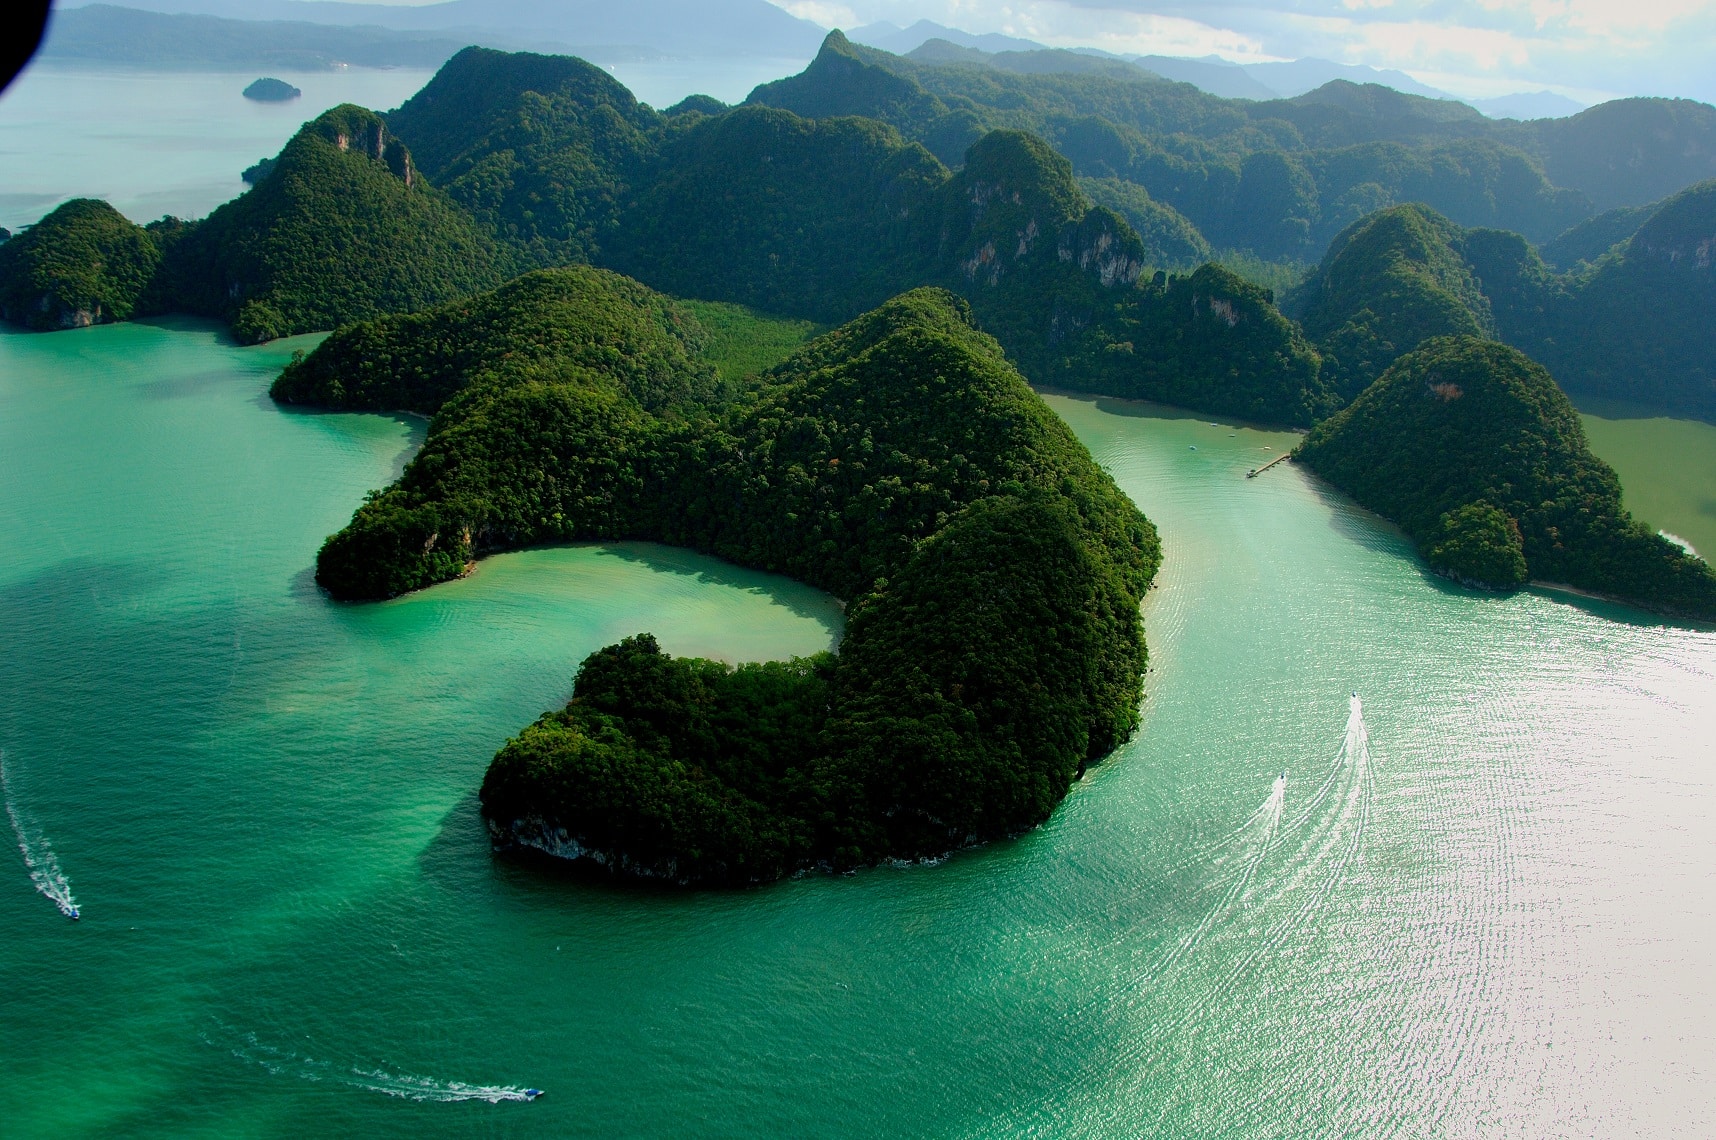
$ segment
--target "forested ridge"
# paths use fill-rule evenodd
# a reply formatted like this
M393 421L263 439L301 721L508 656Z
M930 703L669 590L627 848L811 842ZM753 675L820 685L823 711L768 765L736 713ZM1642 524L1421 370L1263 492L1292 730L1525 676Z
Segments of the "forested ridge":
M501 751L483 785L483 808L498 841L590 857L624 872L695 884L769 880L797 869L929 856L1040 823L1083 767L1124 740L1136 725L1144 658L1139 603L1160 559L1154 530L972 321L967 304L941 290L914 290L814 341L750 384L722 386L702 354L709 338L687 309L600 269L538 272L469 305L346 329L282 374L276 396L350 407L402 404L436 412L425 446L394 486L372 497L318 557L318 579L338 597L383 597L462 574L478 554L536 542L625 537L670 542L801 579L848 601L848 626L839 656L731 670L713 663L669 659L645 636L599 652L582 665L570 706L546 716ZM368 384L358 363L381 358L404 380L392 388Z
M852 46L835 34L804 74L760 87L747 107L695 97L664 113L643 105L602 70L575 59L466 49L390 117L344 106L318 118L256 175L257 187L204 220L136 227L98 203L73 204L0 248L0 304L39 324L74 323L179 309L219 316L247 341L397 313L335 334L351 367L325 374L327 353L288 373L279 394L370 407L482 408L482 417L560 417L665 447L656 422L692 423L737 398L738 389L684 340L651 394L564 382L579 355L563 343L476 366L457 328L476 329L484 311L545 328L591 301L556 278L523 279L511 293L475 295L531 265L601 264L669 294L834 325L924 284L955 291L1018 367L1037 382L1307 428L1348 404L1421 343L1447 336L1498 338L1541 359L1568 388L1716 416L1707 356L1716 181L1680 190L1653 208L1624 207L1596 216L1578 192L1544 180L1572 144L1605 154L1617 132L1663 126L1682 142L1627 185L1605 183L1608 200L1656 188L1705 162L1710 124L1697 106L1637 100L1561 124L1491 124L1457 107L1340 83L1292 100L1246 105L1115 68L1017 73L978 62L910 60ZM580 473L524 499L460 482L458 499L380 497L347 538L394 542L418 560L352 555L346 570L381 575L364 589L380 594L454 574L496 534L555 540L636 515L614 496L655 494L631 468L600 497L579 499ZM1208 224L1264 227L1235 263L1256 274L1259 253L1314 249L1331 223L1351 216L1308 278L1284 299L1218 263L1176 272L1173 259L1213 254L1216 243L1170 204L1172 185L1234 216ZM1575 219L1554 249L1559 272L1518 232L1466 225L1421 203L1386 204L1416 193L1468 220L1532 216L1538 234ZM482 446L522 467L540 461L497 433L460 435L465 475L475 480ZM400 337L446 337L420 377L389 348ZM695 338L689 306L668 304L661 328ZM1328 209L1334 170L1365 193ZM1422 163L1446 184L1411 181Z
M256 188L199 223L165 219L144 232L116 217L57 218L43 233L70 254L45 259L26 242L0 264L0 298L41 325L182 310L219 317L247 341L425 307L490 286L525 268L573 263L610 266L673 295L741 304L825 324L846 320L903 290L930 283L958 291L1026 373L1043 384L1182 404L1203 411L1306 426L1349 400L1426 335L1495 334L1542 358L1569 387L1713 415L1702 351L1703 273L1624 251L1632 233L1661 211L1699 214L1684 192L1654 211L1632 206L1594 217L1578 191L1544 181L1556 163L1602 181L1566 153L1607 154L1618 135L1648 129L1682 140L1672 155L1656 142L1633 190L1605 183L1604 200L1665 184L1704 163L1716 130L1697 105L1633 100L1560 123L1493 123L1460 106L1338 82L1293 100L1228 101L1118 65L1061 72L1063 53L1048 53L1027 73L970 61L903 58L852 45L835 33L805 73L759 88L746 108L694 97L663 114L642 104L603 70L576 59L467 48L400 109L384 117L350 107L329 111L255 172ZM1273 292L1246 279L1288 280L1294 258L1328 243L1321 267L1288 307L1307 322L1303 332L1275 312ZM1568 271L1552 272L1524 241L1470 225L1473 220L1548 237L1574 221L1555 252ZM138 252L145 279L91 253L120 237ZM1190 266L1218 255L1242 273ZM58 294L103 300L57 309Z
M1354 397L1398 358L1431 336L1478 335L1504 340L1544 363L1567 391L1613 398L1707 419L1716 418L1716 373L1711 365L1712 316L1716 314L1716 276L1710 251L1716 246L1716 184L1715 180L1689 187L1649 211L1642 222L1593 260L1579 259L1571 272L1557 273L1518 235L1497 230L1466 229L1420 205L1397 206L1366 218L1336 239L1317 271L1284 303L1322 353L1324 378L1345 398Z
M1293 99L1256 102L1221 98L1123 66L1092 74L1089 60L1069 53L1045 53L1038 69L1026 74L982 63L982 53L963 53L956 59L901 57L850 42L834 32L805 73L760 86L750 99L814 116L863 115L891 123L950 164L983 132L1004 127L1039 133L1070 159L1081 176L1122 179L1188 219L1213 247L1249 250L1262 257L1316 258L1339 230L1380 207L1421 200L1465 225L1508 228L1543 242L1602 208L1646 203L1695 180L1716 176L1716 110L1690 101L1623 99L1561 122L1493 123L1468 106L1339 81ZM1640 137L1651 139L1649 161L1639 162Z

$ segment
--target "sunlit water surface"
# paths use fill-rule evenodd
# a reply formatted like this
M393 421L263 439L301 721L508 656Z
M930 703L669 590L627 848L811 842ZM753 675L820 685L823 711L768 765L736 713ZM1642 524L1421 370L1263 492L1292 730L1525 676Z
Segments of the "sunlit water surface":
M310 581L315 546L399 466L421 429L389 417L283 413L264 388L295 342L237 349L202 325L175 322L0 339L0 743L18 852L0 864L0 1115L6 1136L613 1135L1495 1136L1701 1134L1715 1111L1714 784L1707 711L1716 706L1716 636L1546 594L1482 597L1425 576L1397 534L1284 465L1253 481L1242 474L1294 440L1131 404L1049 398L1163 530L1168 562L1145 608L1153 656L1143 733L1081 783L1043 829L946 862L713 895L614 889L491 857L472 795L496 746L567 693L575 663L595 647L649 628L673 651L749 659L814 651L838 638L838 607L808 588L665 548L585 546L495 557L466 580L382 605L334 605ZM63 917L56 882L83 919Z

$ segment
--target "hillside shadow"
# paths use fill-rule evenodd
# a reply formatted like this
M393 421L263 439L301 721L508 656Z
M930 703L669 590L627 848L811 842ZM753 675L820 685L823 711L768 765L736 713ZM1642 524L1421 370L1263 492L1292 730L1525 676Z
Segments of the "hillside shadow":
M832 608L837 614L844 614L844 602L813 587L783 574L748 569L691 549L643 541L625 541L594 544L608 553L639 565L692 578L700 584L728 587L770 599L800 617L827 622ZM778 583L790 585L789 589L776 589L760 579L773 579ZM842 622L833 629L837 642L843 631Z
M1040 395L1051 395L1093 405L1099 412L1122 417L1196 422L1280 434L1304 434L1302 429L1287 425L1250 420L1223 414L1204 413L1180 407L1155 403L1147 400L1118 397L1033 384L1032 388Z

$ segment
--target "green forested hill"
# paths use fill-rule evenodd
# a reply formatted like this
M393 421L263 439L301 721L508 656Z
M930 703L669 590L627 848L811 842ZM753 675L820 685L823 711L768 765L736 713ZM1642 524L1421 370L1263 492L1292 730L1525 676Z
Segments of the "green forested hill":
M592 375L592 384L613 382L641 407L656 413L700 407L718 399L714 365L698 362L709 338L694 315L681 305L615 273L584 267L526 273L497 289L414 313L385 316L341 327L307 358L293 360L273 385L272 396L281 402L356 410L407 410L432 415L476 378L504 361L507 368L527 372L541 367L576 368Z
M162 305L227 320L240 340L253 342L322 329L388 312L411 311L497 284L511 272L512 260L485 231L421 178L407 152L375 113L348 105L332 109L299 131L256 187L216 210L172 248L155 283Z
M1359 394L1399 357L1431 337L1453 335L1496 336L1495 321L1482 287L1460 252L1465 230L1423 206L1392 207L1367 217L1340 235L1293 302L1307 334L1317 342L1324 358L1325 376L1348 401Z
M750 100L813 115L864 115L888 121L952 165L984 131L1002 127L1028 130L1047 138L1086 177L1123 179L1193 221L1209 244L1273 257L1315 257L1339 230L1370 211L1399 202L1424 201L1466 225L1502 226L1545 241L1591 213L1591 205L1576 188L1558 189L1546 178L1534 139L1506 134L1469 107L1341 81L1294 99L1258 103L1220 98L1134 70L1131 74L1051 73L1026 74L971 62L936 62L898 57L850 43L835 33L804 74L758 87Z
M1092 202L1112 210L1124 218L1139 236L1147 264L1165 269L1192 268L1210 261L1214 255L1209 243L1190 220L1173 208L1153 199L1142 185L1110 176L1078 178L1078 186Z
M816 584L850 601L848 627L839 657L738 669L665 657L646 636L600 651L581 667L571 705L542 719L501 751L483 784L483 810L498 841L597 858L613 869L691 884L768 880L802 867L928 856L1040 823L1086 763L1108 752L1135 727L1144 658L1138 604L1160 558L1154 531L972 322L966 304L942 290L913 291L808 345L744 395L699 402L709 375L675 305L609 273L569 268L426 321L392 322L332 338L282 378L281 389L347 406L374 398L314 378L357 373L372 354L442 396L424 448L393 487L372 497L318 558L318 579L340 597L381 597L456 576L481 552L548 540L637 536L688 546ZM528 319L545 289L557 300L553 320Z
M918 245L919 216L949 173L921 147L907 143L891 128L874 120L842 118L808 119L769 108L753 107L691 123L668 138L644 185L621 214L606 262L664 291L685 296L731 301L826 322L846 319L917 283L919 270L933 261L933 252Z
M1617 129L1654 123L1687 145L1661 178L1698 165L1704 120L1695 105L1625 107L1543 138L1448 105L1347 83L1267 104L1221 99L1123 67L1035 73L970 62L932 63L856 47L834 34L805 73L758 89L752 105L729 110L707 99L664 116L641 104L602 70L569 58L468 49L385 123L371 113L344 107L305 127L248 193L199 224L164 223L149 229L162 265L131 305L144 312L178 308L225 318L250 340L463 297L530 266L590 263L616 268L666 292L834 324L904 289L930 283L956 290L1034 380L1071 388L1178 402L1207 411L1306 425L1357 394L1401 354L1433 335L1495 335L1542 358L1569 387L1711 415L1703 326L1705 272L1600 244L1645 218L1616 212L1564 230L1556 255L1585 267L1557 276L1520 237L1472 221L1543 235L1586 210L1576 192L1551 186L1538 161L1583 137L1605 154ZM1214 269L1182 272L1212 255L1257 280L1283 284L1295 257L1328 241L1323 264L1292 300L1310 340L1274 310L1270 293ZM91 255L69 257L60 276L98 280ZM1706 197L1676 197L1678 215L1698 217ZM426 180L394 131L428 156ZM103 317L124 307L121 289Z
M387 117L387 127L410 147L431 180L533 266L596 262L629 190L657 145L662 119L601 68L572 57L500 52L471 46L448 61L425 88Z
M1568 391L1631 401L1704 418L1716 417L1716 370L1711 366L1712 316L1716 314L1716 280L1709 251L1716 246L1716 180L1689 188L1660 205L1623 245L1569 274L1555 274L1520 236L1493 230L1467 230L1420 206L1397 207L1367 217L1338 238L1315 273L1287 302L1325 357L1325 378L1350 399L1392 362L1429 337L1458 334L1497 337L1541 360Z
M1535 343L1521 343L1545 362L1568 390L1606 396L1716 420L1716 226L1716 179L1683 190L1662 203L1625 243L1567 282L1556 316Z
M979 318L1035 380L1088 390L1184 402L1210 411L1305 425L1331 403L1318 381L1315 355L1261 291L1217 270L1202 271L1195 286L1186 278L1148 279L1149 251L1122 217L1085 199L1066 160L1023 131L995 131L977 141L956 174L876 120L833 118L813 120L761 106L689 121L664 142L633 203L621 215L606 249L605 262L667 293L743 304L826 322L841 320L900 290L931 282L968 296Z
M1663 204L1659 202L1641 206L1616 207L1593 216L1574 226L1539 248L1544 261L1562 271L1574 270L1582 262L1595 262L1615 246L1627 240Z
M1490 587L1515 587L1528 577L1579 587L1671 613L1716 620L1716 572L1632 519L1621 505L1620 485L1612 470L1590 453L1577 413L1545 369L1508 346L1472 337L1444 337L1428 341L1397 361L1349 407L1315 428L1294 456L1364 505L1399 523L1417 543L1433 569Z
M1032 377L1042 383L1181 404L1243 417L1306 425L1335 404L1319 377L1316 353L1275 309L1267 293L1212 265L1193 274L1144 278L1146 252L1136 234L1116 213L1085 200L1066 161L1029 133L1001 130L974 143L963 166L938 194L933 245L942 252L934 277L970 298L981 320Z
M0 244L0 317L40 331L127 320L134 315L160 261L161 250L154 236L102 201L76 198L61 205L28 230Z
M1599 210L1651 204L1697 182L1716 178L1716 107L1688 99L1632 98L1605 102L1571 117L1497 126L1500 138L1516 142L1541 160L1546 171L1558 185L1580 189Z
M1686 100L1633 99L1613 101L1564 120L1492 122L1464 105L1339 81L1292 99L1255 102L1223 99L1131 69L1101 69L1067 53L1065 70L1022 73L967 51L948 58L904 58L850 43L835 34L805 73L759 87L751 100L810 114L864 115L884 119L955 166L966 147L985 130L1008 126L1041 134L1073 162L1080 176L1124 179L1193 221L1212 246L1276 257L1315 258L1342 229L1377 208L1422 202L1465 226L1509 229L1543 243L1600 209L1650 202L1716 173L1716 109Z

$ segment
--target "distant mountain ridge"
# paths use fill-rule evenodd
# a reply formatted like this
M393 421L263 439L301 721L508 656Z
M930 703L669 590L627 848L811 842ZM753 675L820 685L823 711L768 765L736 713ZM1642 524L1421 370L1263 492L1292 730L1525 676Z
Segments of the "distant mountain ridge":
M281 20L345 26L361 25L444 36L467 43L490 41L506 47L537 46L630 45L686 57L736 56L806 58L814 52L824 33L820 26L793 16L765 0L723 0L719 5L696 0L626 0L625 4L598 0L454 0L421 6L347 3L330 0L136 0L129 6L150 11L255 20Z
M40 54L45 60L117 63L139 67L322 70L342 66L434 68L465 46L462 40L371 26L340 26L300 21L258 21L189 14L167 14L105 4L56 11Z
M16 313L44 303L52 323L172 307L226 318L243 340L261 339L455 298L529 267L596 263L676 294L834 323L918 284L956 291L1038 381L1273 421L1307 425L1356 395L1399 356L1432 335L1502 337L1550 365L1568 386L1713 415L1705 355L1716 193L1697 185L1650 210L1593 215L1589 196L1553 184L1525 146L1598 172L1593 190L1631 193L1671 181L1706 161L1713 108L1660 100L1604 106L1567 123L1497 124L1462 106L1339 81L1297 99L1258 104L1219 99L1143 73L1037 74L964 64L927 64L852 44L835 33L805 73L762 87L739 109L704 99L658 113L599 68L578 59L466 48L406 105L384 117L345 107L309 126L244 195L200 223L152 223L146 241L109 210L67 216L9 243ZM1339 225L1319 272L1294 300L1303 330L1277 312L1271 291L1202 261L1236 249L1255 257L1314 250ZM148 289L99 276L102 256L56 258L56 251L131 248L161 257ZM1632 145L1639 124L1668 125L1641 171L1600 164L1603 148ZM1526 237L1578 268L1555 275Z
M346 3L341 0L132 0L124 6L96 3L59 9L44 53L47 58L148 66L236 66L293 65L313 69L339 62L367 66L435 66L469 43L505 50L553 51L605 62L643 60L663 56L714 57L734 55L802 58L814 53L825 32L763 0L724 0L719 6L687 0L643 0L616 6L592 0L458 0L426 5ZM1456 97L1421 83L1404 72L1316 59L1241 64L1215 57L1121 56L1091 48L1055 49L1029 39L996 33L971 33L922 18L907 28L882 20L846 32L852 42L905 57L936 43L993 56L1014 53L1036 58L997 61L998 65L1026 71L1088 71L1075 58L1127 64L1221 97L1265 101L1302 95L1337 79L1390 87L1403 93L1453 101ZM1583 108L1564 96L1542 91L1463 101L1495 118L1562 118ZM349 39L329 36L330 28L362 28ZM209 25L211 19L232 21L227 27Z

